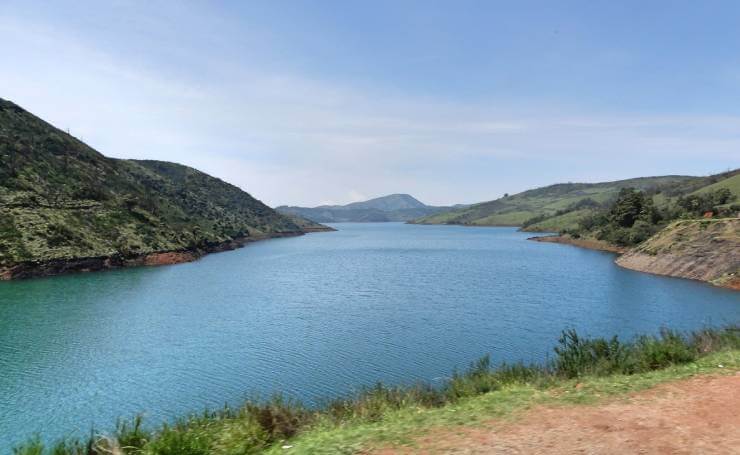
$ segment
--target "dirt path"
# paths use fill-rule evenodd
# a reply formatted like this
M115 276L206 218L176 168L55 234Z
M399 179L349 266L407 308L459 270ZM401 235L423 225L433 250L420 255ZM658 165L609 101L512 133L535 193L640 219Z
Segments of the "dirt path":
M445 429L432 431L429 436L419 439L417 448L398 448L382 450L381 454L411 453L496 454L529 454L536 453L561 454L740 454L740 372L731 376L699 377L668 384L595 406L537 407L528 412L521 418L509 423L493 421L483 426L451 430Z

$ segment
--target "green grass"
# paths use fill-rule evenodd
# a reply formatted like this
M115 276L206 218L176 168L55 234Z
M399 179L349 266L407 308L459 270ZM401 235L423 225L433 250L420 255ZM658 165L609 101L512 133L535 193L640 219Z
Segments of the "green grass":
M494 368L486 356L439 387L423 384L407 387L389 387L381 385L368 389L355 396L334 400L318 409L311 409L277 397L265 402L249 402L237 409L226 409L189 416L153 429L144 426L140 418L119 422L116 431L109 435L95 434L86 440L67 440L46 446L39 437L16 448L18 455L127 453L134 454L235 454L284 452L283 445L291 446L291 453L352 453L364 448L393 444L412 444L415 437L436 427L477 424L493 418L510 418L536 404L589 404L607 396L645 388L663 381L687 377L693 374L740 369L740 326L685 334L665 330L658 336L642 336L625 343L617 339L581 338L573 331L564 331L552 362L545 365L504 365Z
M588 376L580 379L561 380L548 387L530 383L506 385L499 390L462 400L456 404L437 409L409 408L387 414L382 422L360 423L352 425L319 427L305 433L289 442L292 454L355 453L362 449L390 446L401 446L414 447L415 439L431 434L438 428L450 429L459 426L477 426L494 419L514 419L530 408L539 405L566 406L581 405L593 405L611 397L647 389L661 383L688 378L698 374L730 374L740 369L740 350L732 350L708 355L693 362L635 375ZM265 453L287 453L280 446L274 446Z
M690 194L702 194L712 192L724 188L729 189L736 198L740 198L740 174L738 174L720 181L710 185L704 187Z
M616 197L621 188L633 187L645 190L655 189L664 185L673 185L703 180L701 177L675 176L658 176L599 183L571 183L557 184L530 190L510 196L422 218L414 222L425 224L499 225L520 225L525 221L540 215L553 214L558 211L566 209L584 200L589 199L600 204L607 204Z
M499 213L474 220L469 224L480 226L490 226L494 225L507 226L518 226L531 217L533 213L532 211L510 211L512 212Z
M590 209L581 209L572 211L559 215L547 218L539 222L535 223L523 228L524 231L533 232L556 232L573 231L579 228L579 222L585 217L594 213L594 210Z
M655 205L664 210L674 204L679 196L705 193L724 188L728 188L735 197L740 196L740 169L706 177L668 176L639 178L619 181L590 184L572 183L552 185L527 191L502 198L428 216L414 221L421 224L455 224L477 226L517 226L524 225L526 231L555 232L574 232L580 228L579 222L594 213L595 207L583 207L583 202L587 200L604 209L615 200L621 188L634 188L644 191L653 196Z

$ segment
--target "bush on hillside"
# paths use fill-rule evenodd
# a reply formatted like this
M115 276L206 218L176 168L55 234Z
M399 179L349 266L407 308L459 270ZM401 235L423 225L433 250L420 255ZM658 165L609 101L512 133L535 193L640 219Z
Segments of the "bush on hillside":
M699 216L707 212L718 212L717 206L723 205L733 201L734 196L728 188L722 188L707 193L696 195L691 195L684 197L679 197L676 204L679 207L688 215Z
M723 188L702 194L679 197L675 203L659 209L654 204L652 195L632 188L623 188L619 193L615 201L605 210L586 216L580 220L577 230L567 233L575 237L590 234L601 240L620 246L634 246L646 240L657 232L669 222L676 219L700 217L709 212L718 217L733 216L740 210L740 206L734 204L728 207L727 204L734 200L734 196L729 189Z

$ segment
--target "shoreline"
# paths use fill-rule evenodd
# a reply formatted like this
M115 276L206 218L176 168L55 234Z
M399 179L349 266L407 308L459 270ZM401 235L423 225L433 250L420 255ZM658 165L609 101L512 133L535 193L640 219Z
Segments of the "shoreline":
M590 239L575 239L571 237L556 234L556 235L533 236L527 239L532 241L550 243L556 243L570 245L588 249L613 253L620 255L626 253L630 249L623 247L615 246L602 241Z
M423 226L450 226L473 227L479 228L502 227L516 227L521 229L521 224L474 224L452 223L420 223L409 221L403 223L407 224Z
M73 273L85 273L131 267L171 265L195 261L209 254L234 250L255 242L279 238L295 237L315 232L330 232L336 229L309 228L302 231L269 234L242 237L210 245L200 248L188 248L184 249L152 252L129 257L119 254L106 256L40 260L25 261L6 266L0 267L0 281L6 281L54 276Z
M601 251L616 254L614 264L624 269L652 275L691 280L729 290L740 291L740 276L727 277L725 280L707 279L685 273L680 274L667 272L659 272L653 267L656 262L666 262L671 263L676 262L676 258L663 258L663 260L638 252L633 249L611 245L598 240L576 239L560 235L548 235L544 236L536 236L526 239L538 242L563 244L597 251ZM634 259L638 255L642 261Z
M261 453L285 453L286 447L297 453L337 453L360 449L361 453L388 453L389 444L401 447L408 444L409 437L423 436L444 427L461 428L461 424L489 421L495 417L512 416L538 405L557 403L573 405L589 403L581 398L594 398L600 403L661 384L703 375L733 378L740 369L740 334L736 325L689 332L668 331L658 335L638 335L627 341L613 340L626 356L612 356L607 352L581 355L592 347L610 342L605 337L579 337L574 330L564 331L553 360L535 364L492 365L489 356L484 356L461 373L446 379L436 387L424 382L398 386L381 384L329 400L319 407L305 407L299 402L285 402L276 394L269 400L249 399L237 407L226 406L220 410L191 414L178 420L176 425L166 421L142 426L142 413L130 419L118 419L125 424L114 434L91 430L86 437L73 435L57 440L16 434L16 453L27 455L45 453L72 455L80 453L76 448L93 447L88 453L109 454L123 443L138 453L180 453L185 443L205 449L197 453ZM676 351L677 345L686 355L674 359L669 355L654 357L656 353L669 354ZM650 340L649 345L641 342L645 336ZM34 450L41 446L49 451Z
M708 278L689 273L692 267L682 267L676 272L655 271L652 266L655 262L655 257L650 256L648 261L635 261L634 257L641 254L633 248L623 247L614 245L595 239L573 238L567 235L552 234L538 235L527 238L527 240L548 243L555 243L615 254L614 264L625 269L648 274L667 277L686 279L703 283L716 287L740 292L740 274L726 274L718 278ZM489 227L517 227L517 225L473 225L454 223L421 223L408 222L404 224L435 226ZM676 263L676 258L663 258L661 262ZM520 232L536 233L538 231L525 231L520 228ZM648 265L641 264L647 262Z
M666 262L669 264L676 262L673 258L664 258L656 260L654 257L637 252L632 252L619 257L614 262L615 264L625 269L653 275L691 280L711 285L715 287L737 291L740 291L740 276L720 277L722 278L714 280L686 275L679 275L666 272L655 271L662 266L661 262Z
M306 227L302 228L303 232L306 233L328 232L334 232L338 231L338 230L329 226L325 226L320 228L318 227L314 228L310 227Z

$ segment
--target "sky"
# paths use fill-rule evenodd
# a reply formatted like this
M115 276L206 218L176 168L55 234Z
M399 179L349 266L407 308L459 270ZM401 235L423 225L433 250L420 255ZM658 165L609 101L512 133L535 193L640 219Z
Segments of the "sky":
M115 1L67 1L0 0L0 94L112 157L174 161L189 165L236 185L270 205L314 205L347 203L392 193L409 193L430 205L480 202L539 186L561 182L594 182L650 175L678 174L707 175L740 165L740 1L531 1L413 0Z

